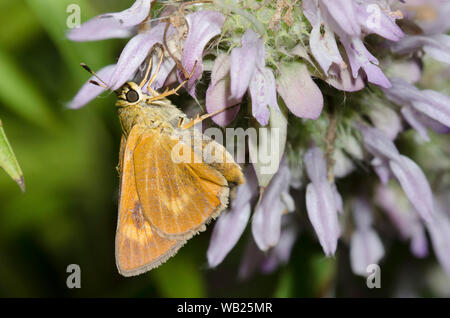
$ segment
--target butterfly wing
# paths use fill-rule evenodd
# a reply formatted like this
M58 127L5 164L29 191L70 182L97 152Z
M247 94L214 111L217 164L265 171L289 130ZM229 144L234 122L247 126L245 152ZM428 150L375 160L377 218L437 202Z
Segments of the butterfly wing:
M174 255L185 242L185 240L172 240L159 236L152 228L144 215L137 191L134 168L133 153L142 131L141 127L135 126L124 143L125 137L123 137L121 145L121 157L120 161L121 177L119 210L118 223L116 235L116 261L117 267L120 273L125 276L135 276L158 266Z
M226 178L216 169L201 160L196 152L192 151L192 159L188 162L175 163L172 157L172 150L180 140L166 133L162 133L158 128L152 129L148 128L142 135L134 151L134 163L137 188L144 215L159 235L166 237L187 239L198 232L204 230L205 224L218 215L227 205L229 190Z

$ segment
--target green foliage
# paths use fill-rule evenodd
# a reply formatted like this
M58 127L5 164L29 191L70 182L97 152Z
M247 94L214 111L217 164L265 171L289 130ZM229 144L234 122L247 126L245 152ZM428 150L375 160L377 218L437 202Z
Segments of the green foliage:
M23 174L15 156L6 136L5 132L3 128L3 125L0 120L0 165L21 188L25 192L25 187L24 183Z

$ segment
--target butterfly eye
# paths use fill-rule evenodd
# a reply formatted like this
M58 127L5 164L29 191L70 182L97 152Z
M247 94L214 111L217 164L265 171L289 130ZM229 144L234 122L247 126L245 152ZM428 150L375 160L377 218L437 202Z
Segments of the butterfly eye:
M128 102L133 103L138 101L139 99L139 95L137 91L130 89L126 94L126 98Z

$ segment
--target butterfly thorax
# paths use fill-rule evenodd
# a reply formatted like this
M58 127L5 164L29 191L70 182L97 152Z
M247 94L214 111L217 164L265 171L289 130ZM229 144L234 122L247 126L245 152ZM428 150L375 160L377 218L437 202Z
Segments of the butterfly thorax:
M129 134L133 126L137 124L146 126L151 128L160 127L166 130L170 130L177 129L179 123L181 119L185 119L186 115L167 99L153 100L153 96L143 93L135 83L128 82L117 93L118 99L117 103L120 122L125 135Z

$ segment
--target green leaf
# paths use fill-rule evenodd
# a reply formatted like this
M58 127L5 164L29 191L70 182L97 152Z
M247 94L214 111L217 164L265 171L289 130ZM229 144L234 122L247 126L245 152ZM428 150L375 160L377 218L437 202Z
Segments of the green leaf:
M111 42L107 41L90 42L84 43L70 41L66 38L66 34L69 30L67 26L67 20L69 16L67 12L67 7L72 4L80 5L82 16L82 23L93 17L93 11L89 2L85 0L27 0L27 4L38 18L41 24L47 32L57 47L65 61L73 77L83 83L86 79L87 73L80 68L80 63L84 62L90 66L94 70L106 65L111 64L113 60L109 53L111 50Z
M7 49L17 49L28 44L38 35L42 32L42 28L40 27L39 22L30 10L26 10L26 4L22 1L0 1L0 20L3 26L7 26L9 32L0 32L0 46Z
M0 121L0 165L11 177L20 187L23 192L25 192L25 187L23 175L22 171L18 163L8 140L5 133L1 120Z
M0 99L4 105L17 114L42 127L46 128L55 126L57 121L51 110L48 102L34 82L28 77L24 73L14 59L7 53L0 49L0 75Z

